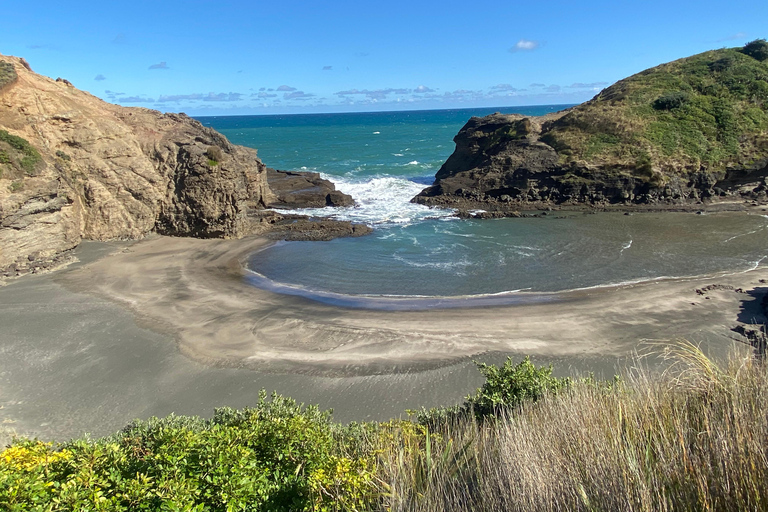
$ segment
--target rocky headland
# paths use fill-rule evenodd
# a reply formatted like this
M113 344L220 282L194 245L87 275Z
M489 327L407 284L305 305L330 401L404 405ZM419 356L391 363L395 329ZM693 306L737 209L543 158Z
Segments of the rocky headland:
M285 233L291 238L319 239L364 234L366 228L326 221L319 223L262 211L268 206L297 207L351 204L351 197L334 190L333 185L311 173L282 173L268 169L257 156L256 150L231 144L224 136L183 114L163 114L154 110L114 106L74 87L69 81L60 78L55 80L34 73L27 62L20 58L0 56L0 278L41 271L67 262L67 252L84 240L138 239L151 232L169 235L205 238L238 238L249 234L268 232Z
M744 204L768 204L768 43L758 40L742 48L711 51L658 66L617 82L581 105L542 117L494 114L481 118L473 117L454 138L457 148L436 174L435 183L414 198L414 203L463 209L480 208L501 214L521 210L554 207L590 207L624 209L702 209L706 207L737 208Z

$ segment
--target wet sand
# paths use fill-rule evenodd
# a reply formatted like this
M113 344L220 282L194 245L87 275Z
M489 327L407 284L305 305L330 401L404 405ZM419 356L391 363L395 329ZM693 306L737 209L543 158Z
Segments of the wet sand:
M590 370L611 376L617 363L630 356L648 340L690 339L721 355L735 345L732 329L752 296L722 288L698 295L695 290L714 283L749 290L768 277L768 268L727 276L665 281L556 294L547 302L509 306L421 311L379 311L339 308L302 298L272 293L248 284L241 262L252 252L269 243L265 239L203 240L153 236L136 243L86 243L77 250L81 263L49 275L25 277L0 289L0 427L48 439L65 439L86 433L105 435L138 418L174 413L208 415L218 406L242 407L253 403L262 387L334 410L339 421L382 419L403 415L404 409L455 403L481 383L471 358L494 360L531 354L538 363L553 362L560 373Z

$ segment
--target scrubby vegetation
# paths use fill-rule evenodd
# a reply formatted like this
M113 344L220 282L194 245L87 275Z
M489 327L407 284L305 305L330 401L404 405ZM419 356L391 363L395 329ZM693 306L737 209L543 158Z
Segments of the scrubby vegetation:
M205 155L207 156L209 165L212 166L218 165L221 161L223 157L223 153L221 148L217 146L209 146L206 151Z
M37 174L43 162L41 155L26 139L11 134L4 130L0 130L0 171L6 171L0 177L9 177L32 176Z
M545 125L542 139L556 149L565 163L585 161L615 172L639 175L637 170L647 166L665 173L688 174L702 169L721 174L730 165L748 165L768 150L768 42L756 40L741 48L726 49L707 52L655 67L618 82L558 120Z
M762 62L768 60L768 42L764 39L757 39L753 41L746 44L741 51L743 53Z
M634 510L761 510L768 504L768 458L768 370L754 358L739 358L718 366L687 342L672 349L674 364L661 375L635 369L624 381L602 384L590 379L556 379L549 368L537 368L528 361L481 367L488 381L449 417L426 416L425 424L406 421L344 425L334 423L327 414L276 395L269 401L263 393L254 407L244 410L218 409L211 420L176 416L133 423L111 437L95 440L82 439L58 445L26 440L17 441L0 454L0 509L13 510L410 510L418 511L489 510Z
M4 61L0 61L0 90L12 83L17 79L17 75L14 68L12 64Z

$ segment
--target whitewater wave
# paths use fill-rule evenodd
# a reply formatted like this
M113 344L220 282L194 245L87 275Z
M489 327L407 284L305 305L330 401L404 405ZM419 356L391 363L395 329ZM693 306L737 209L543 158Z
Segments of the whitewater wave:
M434 209L421 205L410 203L411 199L425 188L424 184L417 183L405 178L384 175L365 180L328 175L321 173L322 177L334 183L337 189L353 197L357 206L338 208L316 208L293 210L276 209L280 213L295 213L317 217L322 217L363 223L374 226L406 225L427 219L452 217L455 211L446 209Z

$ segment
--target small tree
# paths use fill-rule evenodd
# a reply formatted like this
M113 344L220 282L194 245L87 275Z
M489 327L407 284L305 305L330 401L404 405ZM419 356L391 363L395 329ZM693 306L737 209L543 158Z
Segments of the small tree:
M746 44L740 51L746 55L752 57L761 62L768 60L768 42L764 39L756 39Z

